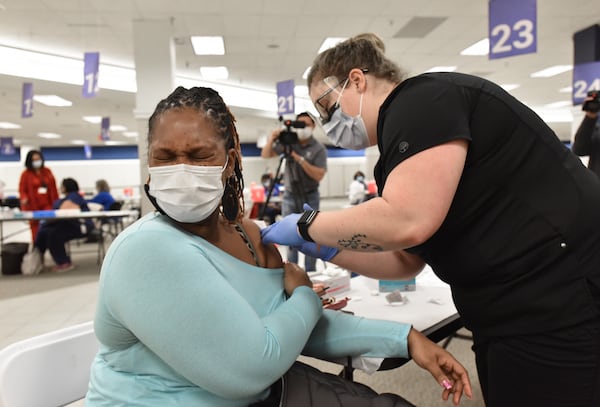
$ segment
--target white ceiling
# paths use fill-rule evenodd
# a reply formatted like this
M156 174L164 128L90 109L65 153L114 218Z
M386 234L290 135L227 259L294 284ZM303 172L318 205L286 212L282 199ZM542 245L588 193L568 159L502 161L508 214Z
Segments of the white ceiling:
M413 75L439 65L457 65L460 72L477 74L501 84L517 83L522 85L510 93L536 109L545 104L570 100L570 94L558 91L571 85L572 73L568 72L549 78L529 78L530 73L556 64L573 64L573 33L600 21L600 0L537 0L537 53L489 61L488 56L460 56L459 51L487 36L488 2L484 0L235 0L0 0L0 45L14 47L81 59L84 52L99 51L101 63L134 68L132 21L146 19L171 21L176 53L176 73L198 78L200 65L227 65L230 75L228 83L275 93L276 82L293 78L296 84L305 84L302 75L313 59L325 37L346 37L369 31L379 34L386 43L388 55ZM13 136L17 144L38 146L67 145L73 138L98 145L99 124L90 124L81 120L84 115L110 116L112 122L137 131L134 115L135 94L103 89L94 99L82 99L81 87L0 74L0 120L20 124L22 129L0 130L0 136ZM242 141L253 142L261 135L269 132L278 124L276 115L250 109L234 109ZM56 94L75 103L70 108L54 108L35 103L34 118L20 118L22 82L33 82L35 94ZM226 56L194 56L189 39L189 35L223 35L225 42ZM413 17L441 17L444 21L423 38L393 38ZM562 139L569 139L572 123L549 123ZM46 140L36 136L41 131L62 134L60 140ZM138 142L114 132L111 139L134 144ZM11 63L2 59L0 65Z

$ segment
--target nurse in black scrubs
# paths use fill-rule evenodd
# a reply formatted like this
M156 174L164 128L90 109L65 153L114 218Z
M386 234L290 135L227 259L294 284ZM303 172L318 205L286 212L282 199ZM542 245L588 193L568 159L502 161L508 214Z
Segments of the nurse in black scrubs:
M478 374L487 406L600 406L600 182L536 114L497 85L481 78L457 73L430 73L406 78L396 64L384 55L384 43L373 34L361 34L317 55L308 78L309 93L330 139L341 147L359 149L377 145L380 155L374 174L381 195L362 204L337 211L291 215L262 231L264 242L296 246L308 253L373 278L402 279L414 277L427 263L441 279L450 284L457 309L473 335Z

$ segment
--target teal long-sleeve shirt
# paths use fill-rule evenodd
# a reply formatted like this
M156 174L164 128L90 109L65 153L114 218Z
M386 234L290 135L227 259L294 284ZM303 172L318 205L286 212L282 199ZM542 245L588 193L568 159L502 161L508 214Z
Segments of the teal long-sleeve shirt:
M336 311L323 311L320 300L309 287L300 286L286 299L283 284L283 269L269 269L250 265L231 256L203 239L175 227L164 216L152 213L147 215L122 232L110 247L102 267L95 323L95 331L101 345L92 367L86 406L243 406L266 397L270 386L290 367L300 354L317 357L333 357L366 355L375 357L408 356L406 340L411 325L364 319Z

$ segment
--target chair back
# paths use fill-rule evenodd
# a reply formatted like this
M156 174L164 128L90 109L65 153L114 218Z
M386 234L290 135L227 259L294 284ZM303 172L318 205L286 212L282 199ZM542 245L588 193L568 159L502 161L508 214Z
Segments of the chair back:
M113 201L115 202L111 203L108 209L111 210L121 210L122 206L123 206L123 202L121 201Z
M87 392L91 365L99 346L93 330L93 321L83 323L23 340L10 345L0 351L0 407L37 407L62 406L84 398Z

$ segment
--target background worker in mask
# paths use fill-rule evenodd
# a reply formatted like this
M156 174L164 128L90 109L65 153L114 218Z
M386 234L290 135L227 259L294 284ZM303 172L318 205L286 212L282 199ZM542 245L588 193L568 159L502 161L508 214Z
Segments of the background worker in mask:
M298 134L298 142L290 145L284 145L279 139L282 129L274 130L261 152L262 158L270 158L284 154L286 159L283 178L284 188L282 207L282 215L285 216L294 213L301 213L303 209L303 204L307 203L313 208L318 209L320 205L319 183L325 175L327 168L327 151L324 145L312 136L315 124L312 118L306 111L297 115L296 120L306 123L304 128L292 128L291 130ZM310 256L305 256L305 271L316 271L316 259ZM287 254L287 260L294 263L298 262L298 249L289 247Z
M538 115L499 86L482 78L453 72L428 73L407 78L385 52L383 41L373 34L361 34L317 55L308 77L309 94L320 115L328 137L342 147L357 148L378 145L380 156L374 171L380 196L346 209L318 213L308 210L302 215L290 215L263 230L263 242L292 245L358 273L381 279L408 279L421 272L426 262L451 288L454 302L465 324L473 333L475 355L481 387L488 407L575 406L600 406L600 180L568 149Z
M45 161L41 151L37 150L30 150L27 154L25 161L25 165L26 169L21 174L19 185L19 195L21 210L27 211L40 210L48 210L53 209L53 204L59 197L55 178L51 170L45 166ZM35 220L30 220L30 225L32 236L32 240L34 243L39 227L39 221Z
M196 87L189 89L180 87L159 103L149 120L148 149L149 179L145 189L157 211L146 215L120 233L110 246L102 265L94 326L100 349L91 367L90 384L85 403L86 407L197 406L224 407L245 407L272 397L275 402L256 404L263 406L281 405L271 387L296 361L300 354L316 357L371 355L375 357L407 357L409 352L415 362L433 375L432 389L439 390L443 399L451 398L456 406L463 394L472 397L470 381L464 368L452 355L407 324L362 318L332 310L325 310L306 273L295 263L284 264L276 246L261 244L259 227L244 215L243 182L240 144L233 116L218 93L210 88ZM318 384L319 394L325 394L323 403L315 396L315 407L332 407L336 389L349 389L341 400L364 395L363 405L408 406L399 396L378 394L358 383L354 386L335 374L326 383L323 372L311 370ZM330 386L333 395L325 389L332 379L335 386Z

